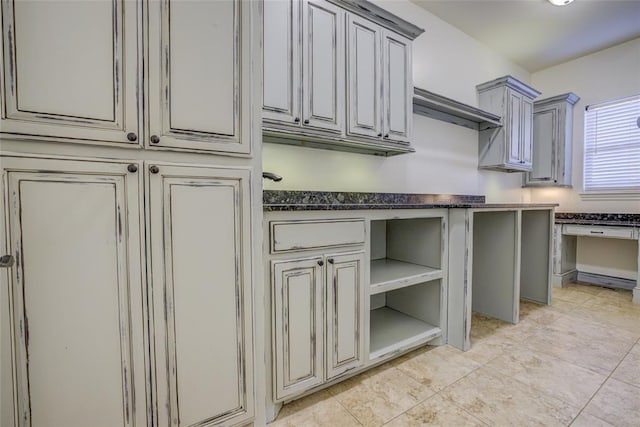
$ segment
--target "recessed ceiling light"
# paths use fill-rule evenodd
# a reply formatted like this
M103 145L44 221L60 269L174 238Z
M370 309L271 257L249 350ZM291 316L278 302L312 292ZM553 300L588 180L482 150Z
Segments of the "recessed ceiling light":
M556 6L564 6L569 4L573 2L573 0L548 0L550 3Z

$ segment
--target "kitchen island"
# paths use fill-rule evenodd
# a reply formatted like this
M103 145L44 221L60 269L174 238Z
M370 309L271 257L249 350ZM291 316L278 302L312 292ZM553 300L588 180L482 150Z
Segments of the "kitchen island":
M554 204L486 204L484 196L417 194L284 191L263 191L264 222L265 283L269 284L266 331L272 342L270 377L273 417L279 405L330 385L427 343L437 345L448 343L463 350L470 349L471 312L475 311L513 323L518 323L520 297L548 305L550 301L551 252Z

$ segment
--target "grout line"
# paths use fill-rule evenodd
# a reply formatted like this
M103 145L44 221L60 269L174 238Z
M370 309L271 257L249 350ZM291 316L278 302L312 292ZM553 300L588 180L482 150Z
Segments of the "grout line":
M577 418L581 415L586 408L598 394L607 382L611 379L621 381L611 377L613 374L626 358L636 344L636 343L640 342L640 337L629 349L626 353L620 360L617 365L613 368L605 380L579 412L569 425L569 426L573 424ZM589 415L599 419L602 419L598 417L591 414ZM608 423L610 423L606 420L602 420ZM623 381L622 382L627 383Z

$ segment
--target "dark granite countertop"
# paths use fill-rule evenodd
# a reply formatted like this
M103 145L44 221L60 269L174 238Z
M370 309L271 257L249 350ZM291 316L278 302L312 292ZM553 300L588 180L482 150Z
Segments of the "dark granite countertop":
M314 191L297 191L265 190L263 194L264 211L346 210L399 209L469 208L504 208L553 207L557 204L523 204L519 203L499 204L486 204L484 196L474 195L393 193L328 192Z
M605 213L582 213L560 212L556 212L555 217L555 222L558 224L570 224L593 225L618 226L625 226L629 227L640 226L640 214Z

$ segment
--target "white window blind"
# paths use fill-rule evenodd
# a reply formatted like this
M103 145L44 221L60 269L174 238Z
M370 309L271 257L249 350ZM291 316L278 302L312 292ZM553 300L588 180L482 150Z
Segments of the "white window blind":
M589 106L587 108L585 114L584 181L584 192L640 192L640 95L631 97Z

